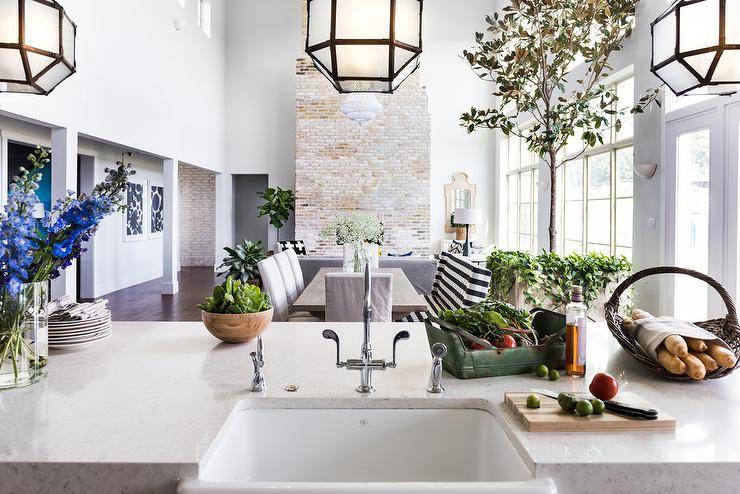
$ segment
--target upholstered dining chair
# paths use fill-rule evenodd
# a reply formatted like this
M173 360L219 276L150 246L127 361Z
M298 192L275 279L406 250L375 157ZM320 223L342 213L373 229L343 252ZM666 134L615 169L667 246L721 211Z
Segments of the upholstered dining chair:
M283 322L287 321L296 322L315 322L320 320L311 316L307 313L292 313L282 275L275 256L271 256L258 263L258 267L262 281L264 290L270 294L271 299L274 309L273 321L278 322Z
M325 317L327 322L363 322L364 292L364 273L327 273L325 280L326 302L326 313ZM392 273L374 273L372 277L371 299L372 315L372 322L392 322Z
M295 302L299 295L293 270L291 263L286 252L281 252L273 256L278 266L284 285L289 306L291 306Z
M285 251L284 251L290 263L293 273L297 290L299 295L303 292L305 288L305 284L302 271L299 260L298 256L294 250L290 249Z

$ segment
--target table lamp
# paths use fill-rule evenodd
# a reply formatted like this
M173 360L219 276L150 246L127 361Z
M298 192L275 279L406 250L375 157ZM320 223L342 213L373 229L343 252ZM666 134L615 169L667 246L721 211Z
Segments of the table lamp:
M457 224L464 225L466 229L466 239L463 250L463 256L470 256L470 246L469 227L472 225L479 225L483 223L483 211L480 209L456 209L454 213L454 223Z

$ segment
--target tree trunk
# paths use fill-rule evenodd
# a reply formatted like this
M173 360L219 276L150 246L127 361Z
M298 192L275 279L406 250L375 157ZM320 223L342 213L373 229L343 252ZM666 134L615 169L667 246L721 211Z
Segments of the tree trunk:
M550 252L555 252L557 249L557 170L557 156L554 150L550 150L549 156L550 178L550 211L549 234L549 248Z

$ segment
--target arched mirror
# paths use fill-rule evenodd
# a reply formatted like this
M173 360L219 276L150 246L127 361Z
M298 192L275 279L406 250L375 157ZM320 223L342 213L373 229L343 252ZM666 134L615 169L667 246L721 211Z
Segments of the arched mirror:
M454 174L451 182L445 186L446 217L446 223L445 232L450 233L455 231L450 220L455 209L474 209L476 206L476 185L470 182L469 176L463 172L459 172Z

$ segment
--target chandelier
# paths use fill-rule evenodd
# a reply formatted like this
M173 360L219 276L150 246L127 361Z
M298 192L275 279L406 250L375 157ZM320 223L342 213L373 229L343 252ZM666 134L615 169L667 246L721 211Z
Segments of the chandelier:
M677 0L651 24L653 41L651 71L671 88L676 95L725 95L734 93L740 89L740 0Z
M66 78L76 72L75 49L76 26L66 14L64 8L55 0L0 0L0 92L29 93L47 95Z
M422 20L423 0L308 0L308 23L306 51L318 69L340 93L365 92L392 93L418 68L422 49Z

